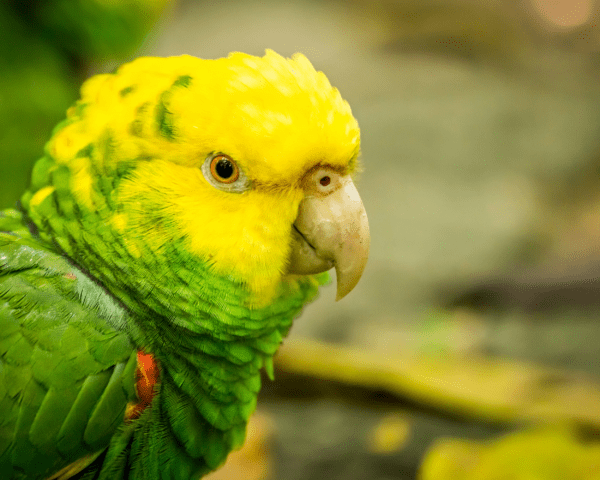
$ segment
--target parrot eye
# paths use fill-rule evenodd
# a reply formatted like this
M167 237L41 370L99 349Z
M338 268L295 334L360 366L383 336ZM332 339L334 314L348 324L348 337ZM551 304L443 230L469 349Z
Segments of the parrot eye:
M251 186L250 182L238 165L229 155L222 153L212 153L206 159L201 167L202 174L209 184L218 189L226 192L235 193L241 193L247 190Z
M230 184L236 181L239 177L239 170L236 163L228 156L223 154L218 154L211 160L210 171L214 179L221 183Z

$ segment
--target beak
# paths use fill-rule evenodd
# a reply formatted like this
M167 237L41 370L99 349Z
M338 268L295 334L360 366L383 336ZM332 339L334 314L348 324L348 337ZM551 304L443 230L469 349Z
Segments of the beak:
M336 300L340 300L354 288L360 279L366 265L369 253L370 239L368 220L363 204L354 184L348 175L343 176L325 169L320 169L309 177L306 196L300 204L298 214L292 229L293 240L288 273L309 274L323 272L335 266L337 281L337 293Z

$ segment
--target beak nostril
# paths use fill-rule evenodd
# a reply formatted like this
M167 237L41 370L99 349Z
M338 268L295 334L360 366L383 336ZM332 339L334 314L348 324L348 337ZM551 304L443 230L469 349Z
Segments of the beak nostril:
M325 186L329 185L331 180L329 176L325 176L320 179L320 184L323 186Z

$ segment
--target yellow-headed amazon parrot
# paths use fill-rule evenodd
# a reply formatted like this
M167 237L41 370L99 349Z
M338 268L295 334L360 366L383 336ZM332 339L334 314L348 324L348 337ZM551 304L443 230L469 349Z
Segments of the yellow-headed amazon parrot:
M357 284L368 258L369 230L364 208L352 180L359 156L359 128L346 101L301 53L288 60L269 50L262 58L234 52L226 58L206 60L188 56L137 59L111 74L96 75L83 84L80 100L67 111L67 118L57 126L33 170L30 188L22 195L20 208L0 212L0 476L4 479L196 479L222 464L230 450L243 444L247 419L255 407L262 367L272 377L272 357L305 303L314 298L330 267L336 269L338 299Z

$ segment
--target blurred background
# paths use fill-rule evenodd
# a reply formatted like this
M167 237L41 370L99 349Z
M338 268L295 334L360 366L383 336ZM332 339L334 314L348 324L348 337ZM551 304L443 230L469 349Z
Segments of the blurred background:
M112 71L119 64L140 55L220 57L234 50L262 56L266 47L288 56L300 50L340 89L361 125L363 172L357 181L371 224L372 243L369 264L358 287L338 304L331 286L302 315L276 358L276 382L266 380L246 446L211 478L247 480L546 479L600 479L600 82L599 2L595 0L296 0L286 2L249 0L218 2L183 0L5 0L0 5L0 208L14 207L53 127L76 99L81 82L93 73Z

